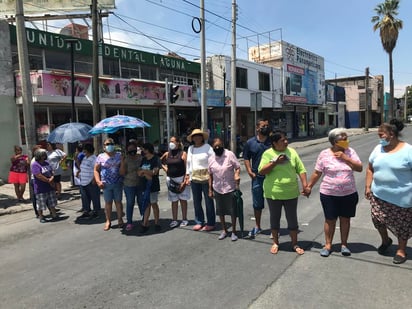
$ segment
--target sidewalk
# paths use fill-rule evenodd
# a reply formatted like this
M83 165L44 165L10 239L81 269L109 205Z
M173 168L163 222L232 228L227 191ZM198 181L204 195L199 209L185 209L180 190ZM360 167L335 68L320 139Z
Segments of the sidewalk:
M16 198L13 184L6 184L0 186L0 216L25 211L33 211L33 209L29 194L29 185L27 184L24 196L25 202L19 202ZM80 199L79 188L71 186L70 176L62 177L62 193L61 198L58 202L59 205L74 200ZM296 149L311 145L314 145L324 143L328 143L328 139L326 135L325 137L318 138L304 138L290 141L290 146ZM366 132L362 129L348 129L347 131L349 136L357 135L376 132L377 128L373 128ZM160 181L161 188L166 188L165 182L166 178L162 172L161 174ZM243 162L243 159L239 160ZM158 197L162 199L162 196Z

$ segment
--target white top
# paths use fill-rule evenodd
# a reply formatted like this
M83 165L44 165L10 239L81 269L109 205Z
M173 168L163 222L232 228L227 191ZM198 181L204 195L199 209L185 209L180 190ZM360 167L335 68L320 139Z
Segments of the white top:
M79 172L80 184L82 186L86 186L90 184L94 177L94 167L96 159L95 155L88 156L90 157L85 156L82 161L80 167L80 174Z
M208 144L206 143L199 147L195 147L192 145L189 147L187 157L187 163L186 174L190 175L190 180L193 170L208 169L208 158L214 154L212 147Z

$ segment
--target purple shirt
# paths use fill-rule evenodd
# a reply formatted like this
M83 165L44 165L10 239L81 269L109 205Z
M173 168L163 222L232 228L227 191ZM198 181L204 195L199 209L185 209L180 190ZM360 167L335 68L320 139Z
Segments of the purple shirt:
M213 174L213 189L220 194L224 194L232 192L236 189L236 185L234 177L235 173L235 170L240 168L239 162L233 152L229 150L225 149L223 153L220 157L214 154L209 158L208 163L209 174Z
M100 165L100 170L101 182L108 184L113 184L121 182L123 178L121 177L119 173L121 161L121 153L119 152L114 153L114 156L109 156L106 152L99 154L96 160L95 164Z
M46 193L51 191L55 189L48 183L40 180L35 176L36 175L41 174L46 177L49 178L53 175L53 170L50 164L46 161L42 163L36 162L38 161L33 161L31 165L31 171L33 176L34 174L33 182L34 186L34 192L35 194L42 193Z

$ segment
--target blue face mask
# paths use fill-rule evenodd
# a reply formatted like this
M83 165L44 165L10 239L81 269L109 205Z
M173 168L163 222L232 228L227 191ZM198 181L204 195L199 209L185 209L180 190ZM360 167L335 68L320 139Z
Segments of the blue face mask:
M106 145L105 147L107 152L113 152L115 148L114 145Z
M387 139L381 138L379 141L380 145L384 147L389 145L389 141L385 140Z

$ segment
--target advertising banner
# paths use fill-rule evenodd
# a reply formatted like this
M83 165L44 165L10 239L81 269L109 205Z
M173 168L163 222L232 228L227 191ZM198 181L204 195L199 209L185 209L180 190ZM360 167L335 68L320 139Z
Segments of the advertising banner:
M324 59L320 56L286 42L274 42L273 44L282 44L284 76L284 92L283 101L286 103L295 103L320 105L324 103L325 99Z
M165 96L165 87L164 83L125 79L100 79L99 84L101 98L130 100L131 98L136 104L145 99L146 103L166 103ZM71 96L71 78L70 74L58 74L50 72L30 72L30 76L32 87L32 92L34 96ZM84 97L87 93L87 91L91 85L91 77L75 76L74 83L74 95L77 97ZM186 85L179 85L178 93L179 97L176 103L192 102L192 86ZM20 74L16 73L16 94L18 98L22 95L21 80Z

